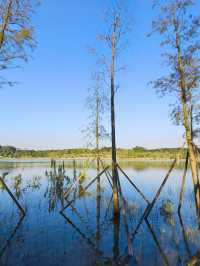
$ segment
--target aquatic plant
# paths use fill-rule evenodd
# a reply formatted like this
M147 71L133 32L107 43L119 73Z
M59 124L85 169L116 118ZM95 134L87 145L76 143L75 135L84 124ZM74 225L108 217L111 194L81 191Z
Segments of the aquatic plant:
M168 199L166 201L165 199L162 203L162 207L161 205L160 210L161 215L165 215L170 216L172 215L174 210L174 206L172 202Z
M19 175L13 178L14 181L12 186L15 191L15 195L17 198L18 200L21 196L23 191L22 186L22 177L20 173Z

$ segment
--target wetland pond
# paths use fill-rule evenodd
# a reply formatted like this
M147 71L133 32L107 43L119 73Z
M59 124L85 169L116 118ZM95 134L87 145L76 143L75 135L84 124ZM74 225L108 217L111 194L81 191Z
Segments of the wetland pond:
M12 192L26 211L24 218L21 214L1 183L0 188L0 266L33 266L37 265L62 266L129 265L159 266L166 265L199 265L197 264L189 264L200 257L200 234L194 201L192 181L190 171L186 178L186 188L184 194L183 205L180 216L177 212L183 166L178 165L171 174L148 218L143 221L136 234L133 234L142 216L147 205L143 198L119 171L119 176L124 197L126 201L126 219L133 248L133 256L128 256L127 251L126 227L121 213L117 223L113 221L112 191L105 174L102 175L100 185L100 194L97 193L97 183L94 182L85 193L80 193L81 187L85 187L96 175L97 171L94 164L85 170L85 161L77 161L75 172L73 166L73 161L65 161L65 178L55 178L51 173L50 162L46 161L0 161L0 176L7 172L4 180ZM170 167L170 162L129 162L124 161L119 164L144 195L151 202ZM61 213L62 206L67 204L67 201L63 201L63 193L72 181L75 175L79 176L83 171L86 177L81 182L80 187L70 193L70 198L77 196L77 200Z

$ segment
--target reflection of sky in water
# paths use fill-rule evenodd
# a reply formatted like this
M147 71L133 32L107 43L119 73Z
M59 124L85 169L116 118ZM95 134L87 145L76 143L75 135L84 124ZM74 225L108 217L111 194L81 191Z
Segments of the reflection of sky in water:
M98 218L96 182L89 188L88 192L77 200L72 208L68 208L64 213L71 222L67 221L60 215L61 203L60 191L63 185L45 175L45 170L50 171L49 163L45 162L19 162L0 162L0 174L8 171L9 175L5 179L12 191L16 193L16 176L21 174L22 179L18 189L22 191L18 201L27 209L27 214L21 223L0 260L3 265L35 265L39 263L43 265L111 265L111 260L117 254L121 265L125 265L126 236L122 217L120 217L120 226L118 231L113 224L112 217L112 202L108 208L111 197L111 189L105 175L102 176L101 187L100 218ZM128 265L164 265L165 260L172 265L183 265L200 247L200 235L198 230L193 199L192 182L190 172L186 180L187 188L185 192L182 215L186 237L189 247L189 253L184 241L183 232L181 228L179 218L176 212L181 180L183 169L179 165L172 173L148 219L153 231L150 230L147 223L142 224L133 242L134 250L134 257L130 260ZM148 199L152 200L168 170L170 163L121 162L124 170ZM5 191L0 191L0 226L1 230L0 241L0 248L5 246L6 240L8 240L19 220L19 212ZM120 172L120 180L123 193L127 201L128 208L127 213L127 219L130 231L134 231L146 206L145 202L124 177ZM171 200L173 208L173 216L161 215L160 207L167 200ZM97 174L93 164L87 171L87 179L84 183L84 187ZM73 162L66 162L66 175L73 178ZM77 175L83 170L81 160L77 168ZM114 236L114 229L119 232ZM74 198L72 193L69 198ZM98 248L102 253L97 252Z

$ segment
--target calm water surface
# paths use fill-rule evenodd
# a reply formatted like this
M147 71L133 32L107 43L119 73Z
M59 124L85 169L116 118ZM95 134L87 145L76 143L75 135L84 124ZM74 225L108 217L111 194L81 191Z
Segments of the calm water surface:
M147 220L143 221L137 233L133 234L147 205L141 196L137 193L124 176L120 172L120 180L123 194L127 202L126 224L121 214L117 221L113 222L112 197L111 188L105 174L101 178L100 198L97 194L97 185L96 181L85 193L80 193L85 186L95 177L97 172L94 165L84 170L85 163L80 160L77 164L76 175L85 172L87 178L83 180L78 189L69 196L68 201L79 195L77 200L61 214L60 211L63 206L67 205L67 201L63 201L63 193L69 186L74 177L73 163L71 161L65 162L65 178L51 176L50 162L10 162L0 161L0 175L6 172L10 173L5 177L5 181L26 211L25 217L21 217L19 211L2 186L0 186L0 265L18 266L31 265L86 266L101 265L143 265L147 266L156 265L185 265L200 249L200 235L193 197L193 190L190 172L187 177L181 217L177 213L177 207L179 195L181 178L183 170L181 165L174 170ZM149 201L151 201L170 167L170 163L146 162L122 162L121 166L131 179L145 195ZM127 223L133 246L133 257L128 257L127 248L126 228ZM169 206L169 212L162 206Z

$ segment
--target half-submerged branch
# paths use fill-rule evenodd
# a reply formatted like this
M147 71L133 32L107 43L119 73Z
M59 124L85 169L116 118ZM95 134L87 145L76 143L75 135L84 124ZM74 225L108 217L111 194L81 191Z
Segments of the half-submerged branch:
M25 211L20 204L13 194L8 187L2 177L0 177L0 181L3 185L5 188L7 192L14 202L20 211L21 211L22 215L25 215L26 214Z

